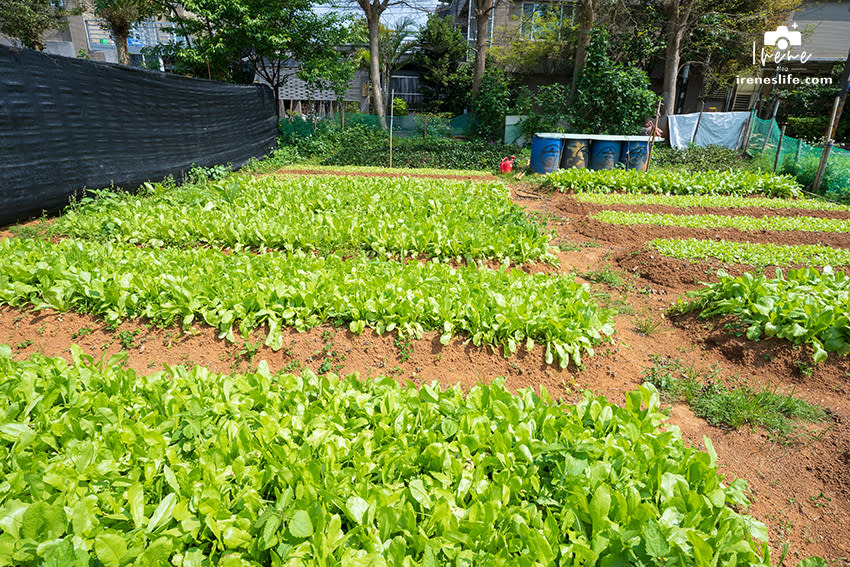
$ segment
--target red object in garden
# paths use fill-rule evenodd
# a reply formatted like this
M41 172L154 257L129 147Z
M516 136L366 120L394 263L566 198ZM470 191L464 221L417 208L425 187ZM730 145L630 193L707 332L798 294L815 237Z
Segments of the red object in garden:
M513 169L513 163L515 159L515 156L509 156L511 157L506 157L501 160L499 168L501 173L504 174L511 173Z

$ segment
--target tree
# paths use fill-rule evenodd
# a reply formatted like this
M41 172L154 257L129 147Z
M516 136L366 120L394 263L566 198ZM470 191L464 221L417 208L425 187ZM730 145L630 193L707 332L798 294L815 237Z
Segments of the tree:
M665 36L666 40L664 74L662 93L663 100L661 114L666 115L673 114L675 109L676 83L678 75L681 47L684 35L688 28L694 4L701 0L662 0L662 5L666 20Z
M485 71L488 41L488 31L491 15L496 5L496 0L469 0L470 4L470 8L474 9L476 21L475 56L472 84L472 93L474 94L478 92Z
M153 0L94 0L93 5L95 15L104 20L106 29L111 33L116 46L119 64L130 65L128 41L130 30L133 25L146 19L157 15L162 6Z
M648 116L654 115L657 96L649 89L649 80L646 73L634 67L622 65L614 62L609 55L608 35L605 31L597 29L591 32L586 65L576 80L576 90L570 110L570 121L572 129L581 133L598 134L632 135L640 133Z
M350 32L336 14L317 15L313 12L310 0L188 0L182 3L189 14L175 17L179 26L194 38L193 43L180 48L181 57L197 66L206 60L210 60L210 74L215 66L217 76L226 76L243 61L249 66L252 76L259 76L273 88L278 114L280 110L279 91L292 74L292 67L297 63L299 77L316 88L329 88L340 94L346 89L354 71L354 63L336 48L347 41Z
M471 78L468 65L462 64L469 46L460 31L454 28L450 17L442 18L433 13L419 32L418 49L415 59L421 70L422 88L426 98L426 107L432 111L458 114L463 110L471 84Z
M382 128L386 129L386 111L382 94L380 59L380 17L389 6L399 3L388 0L356 0L365 15L368 29L369 51L369 60L370 80L372 84L373 101Z
M587 50L590 32L593 27L595 18L595 0L576 0L576 6L578 9L578 34L571 89L571 93L575 93L576 79L584 67L587 59Z
M415 23L412 18L406 17L395 23L393 28L381 26L379 37L380 53L380 63L383 89L388 108L391 95L389 91L392 73L401 68L413 59L411 53L416 43L408 38L415 28Z
M60 0L0 0L0 33L19 40L25 47L43 52L45 46L43 39L44 32L51 29L64 29L68 26L66 16L76 11L68 11Z

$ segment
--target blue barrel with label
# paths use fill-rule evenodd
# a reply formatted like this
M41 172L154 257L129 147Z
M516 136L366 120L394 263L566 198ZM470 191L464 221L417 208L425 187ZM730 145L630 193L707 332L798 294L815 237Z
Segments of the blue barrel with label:
M588 150L589 143L587 139L566 139L564 142L560 166L562 168L586 168L588 165Z
M614 168L620 157L621 149L621 142L617 141L603 140L592 140L590 147L590 168L596 170L609 170Z
M530 166L533 173L546 174L551 173L558 169L561 155L561 139L557 137L550 137L535 134L532 139L531 160Z
M628 141L622 143L622 147L619 161L624 165L625 169L630 169L645 170L647 163L649 141Z

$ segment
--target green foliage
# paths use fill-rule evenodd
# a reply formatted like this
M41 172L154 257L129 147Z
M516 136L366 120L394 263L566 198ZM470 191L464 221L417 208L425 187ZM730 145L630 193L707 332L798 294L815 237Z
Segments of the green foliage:
M699 260L712 258L728 264L747 264L759 270L769 266L807 265L812 266L850 266L850 250L821 245L792 245L760 244L741 242L689 239L685 240L667 239L656 239L651 243L658 251L667 256L689 260Z
M146 195L109 194L69 211L53 223L58 232L84 238L105 238L156 246L189 246L204 244L218 247L315 251L322 253L361 251L380 256L424 256L440 258L493 259L515 262L553 259L548 250L548 237L540 225L509 200L507 188L501 183L405 178L265 176L234 175L217 182L167 188L152 185Z
M690 195L672 195L652 193L580 193L575 195L576 200L583 202L607 205L612 204L641 205L657 205L681 208L701 207L744 208L798 209L807 210L842 211L850 210L850 206L834 203L820 199L809 199L803 198L789 199L751 196L694 194Z
M518 105L517 112L528 116L522 123L522 131L528 136L541 132L564 132L566 124L570 117L571 107L569 103L569 89L564 85L556 83L555 84L540 86L534 94L527 94Z
M494 68L485 70L478 92L472 97L471 106L476 118L476 134L483 139L493 141L501 141L504 137L504 131L505 117L508 113L511 96L508 81L503 72Z
M786 118L787 124L786 135L812 143L820 143L822 142L829 124L829 116L825 114L817 116L805 116L801 117L789 116ZM841 120L836 134L835 139L839 141L846 140L850 134L850 120Z
M801 188L791 176L785 175L762 174L745 171L710 171L701 173L627 170L597 170L570 168L557 171L548 176L548 183L562 191L572 191L576 193L605 193L616 192L681 195L762 195L772 197L795 197L801 195Z
M633 67L629 67L615 63L609 56L608 36L603 30L592 30L588 51L587 63L577 78L575 95L571 105L570 130L580 133L625 135L642 133L647 117L653 116L658 98L650 89L649 80L645 72Z
M363 381L353 377L271 374L263 362L255 373L228 376L177 366L146 377L120 367L118 359L99 366L72 346L72 364L38 355L16 362L7 346L0 346L1 393L8 402L0 430L0 469L9 486L0 494L0 563L20 566L55 565L306 565L512 565L605 564L630 561L637 565L707 565L713 556L720 565L769 566L768 540L765 525L732 509L748 505L744 480L723 485L710 440L707 454L687 445L676 428L662 430L658 394L650 384L628 394L623 409L587 392L577 405L559 405L527 389L511 395L500 381L473 387L466 396L459 386L444 390L436 384L404 388L388 377Z
M771 278L745 273L739 277L733 277L722 271L718 272L718 282L687 294L691 301L678 306L679 310L700 310L700 317L705 318L717 315L734 315L747 327L746 336L751 340L757 340L762 336L783 338L797 344L810 344L814 350L813 359L815 363L825 360L829 351L847 355L850 349L850 280L845 273L833 271L828 265L820 272L813 268L789 270L784 274L777 267L776 278Z
M741 169L756 170L751 159L735 150L718 146L690 146L681 150L662 145L656 144L653 149L652 158L652 167L673 168L681 169L691 172L721 171L735 169Z
M46 31L56 29L63 30L67 28L67 16L80 10L67 10L61 0L1 0L0 5L0 34L20 40L24 47L40 51L45 47L43 36Z
M653 355L651 367L644 369L643 376L645 381L652 384L675 401L683 401L689 405L696 416L715 426L737 429L745 425L762 428L785 436L796 430L796 420L819 422L827 419L827 414L823 409L794 396L794 392L783 394L774 389L755 389L744 383L730 387L718 379L717 372L699 372L693 367L685 367L680 360Z
M245 337L255 328L268 324L267 347L282 348L281 326L290 326L302 331L325 322L348 323L350 331L360 333L368 326L380 334L397 330L403 335L420 337L425 330L440 330L444 345L457 333L467 334L474 345L501 345L507 356L523 344L530 349L537 343L545 345L547 364L557 360L563 369L571 361L580 366L582 355L613 332L613 313L597 306L586 287L563 275L529 274L519 269L480 269L476 266L453 267L441 263L399 262L333 255L324 258L308 253L225 253L208 249L149 249L131 245L66 239L56 244L39 240L10 238L0 241L0 303L86 312L101 315L112 325L126 318L144 317L165 326L179 320L186 327L196 320L218 328L221 336L233 342L235 328Z
M781 231L801 231L850 233L850 220L807 217L802 216L794 217L782 217L768 216L762 217L740 216L710 215L691 215L636 213L617 211L600 211L590 217L606 223L622 225L643 224L649 224L659 226L675 226L693 228L731 228L746 231L758 231L762 230Z
M466 106L472 82L470 65L463 63L469 47L462 33L454 27L451 17L442 18L433 13L419 33L418 50L414 58L421 71L422 89L425 99L424 108L433 112L448 112L454 115L460 114Z
M394 115L399 116L407 116L409 113L407 103L403 98L397 97L393 99L393 107Z

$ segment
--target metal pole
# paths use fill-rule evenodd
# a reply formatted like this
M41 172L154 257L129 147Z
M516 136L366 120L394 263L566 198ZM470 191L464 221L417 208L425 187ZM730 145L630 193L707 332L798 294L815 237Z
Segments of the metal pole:
M211 80L211 71L209 59L209 58L208 54L206 57L206 61L208 69L208 79Z
M766 149L767 144L770 138L771 133L775 123L775 118L772 118L765 134L765 135L760 152L761 155Z
M427 113L425 116L424 114L423 129L423 138L427 140L427 122L428 118Z
M390 136L389 141L389 167L392 168L393 142L393 131L394 109L394 88L391 92L390 113L390 125L389 132Z
M779 140L777 146L776 154L774 163L773 168L773 172L775 173L777 169L779 159L781 150L783 143L785 131L787 125L783 124L781 128Z
M812 189L814 193L818 191L823 178L831 150L833 145L831 136L837 112L841 98L839 95L835 100L828 129L827 129L825 137L825 142L816 177Z
M797 166L797 165L801 151L803 142L801 139L797 139L797 147L794 160L794 165L795 171Z
M650 134L650 144L647 158L646 167L646 171L650 170L649 169L650 163L654 146L656 136L656 132L658 128L658 122L660 118L661 107L662 105L662 100L659 100L657 108L656 116Z

